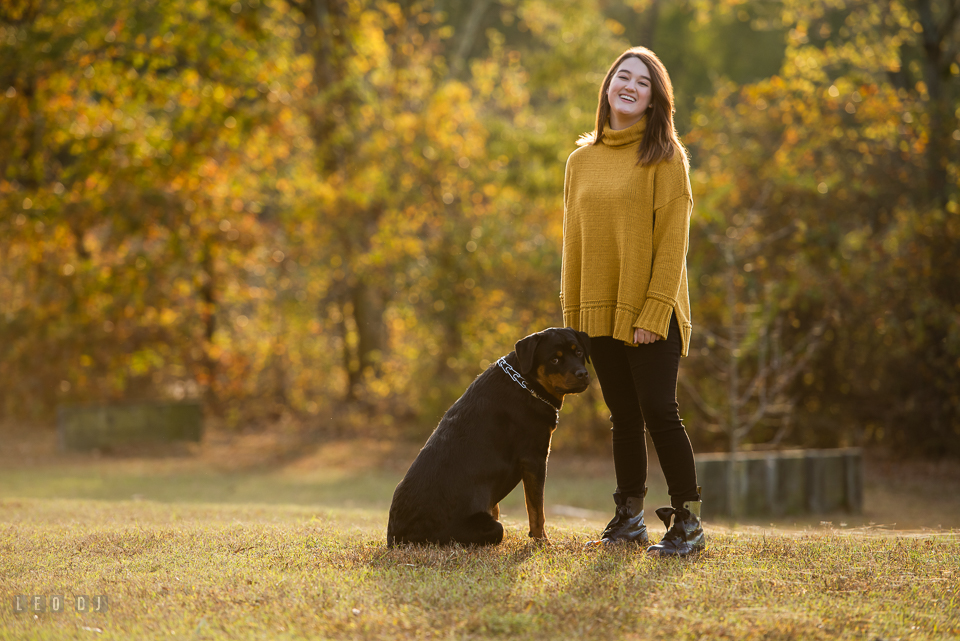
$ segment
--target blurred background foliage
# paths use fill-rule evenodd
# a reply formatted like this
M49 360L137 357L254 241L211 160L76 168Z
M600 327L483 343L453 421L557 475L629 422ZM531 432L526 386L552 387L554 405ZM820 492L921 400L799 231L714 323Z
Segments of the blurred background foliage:
M583 0L378 1L352 0L5 0L0 9L0 412L7 420L51 424L57 404L154 399L200 399L210 415L229 427L290 425L317 434L422 438L475 376L526 334L557 324L564 162L579 134L592 129L599 85L609 64L627 46L643 44L659 52L676 84L678 128L691 153L695 204L689 260L695 331L690 358L683 361L679 402L697 449L878 444L919 455L960 454L960 214L958 199L960 2L956 0ZM567 402L555 443L570 448L606 447L609 422L597 386Z

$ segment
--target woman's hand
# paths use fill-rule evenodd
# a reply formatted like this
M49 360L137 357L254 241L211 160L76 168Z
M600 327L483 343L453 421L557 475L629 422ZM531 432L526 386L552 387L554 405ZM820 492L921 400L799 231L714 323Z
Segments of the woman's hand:
M662 337L655 333L641 328L635 328L634 337L634 343L641 344L649 344L662 339Z

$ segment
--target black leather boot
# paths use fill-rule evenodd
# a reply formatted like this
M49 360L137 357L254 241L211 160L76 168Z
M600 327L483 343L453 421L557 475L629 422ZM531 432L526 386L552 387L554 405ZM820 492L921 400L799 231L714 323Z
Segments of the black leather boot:
M643 502L646 492L646 488L643 496L624 496L617 492L613 495L616 505L616 512L614 518L608 523L599 540L587 542L587 546L596 546L620 543L634 543L644 546L649 544L647 529L644 522Z
M667 528L667 532L658 544L648 547L647 552L653 556L670 557L681 557L700 552L705 550L705 538L700 517L702 501L686 501L681 508L665 507L656 509L656 514L664 523Z

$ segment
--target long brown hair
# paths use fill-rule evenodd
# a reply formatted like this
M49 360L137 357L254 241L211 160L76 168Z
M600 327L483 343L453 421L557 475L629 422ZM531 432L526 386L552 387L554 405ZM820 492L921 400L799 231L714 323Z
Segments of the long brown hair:
M604 129L610 116L611 110L607 95L613 76L624 60L633 57L640 59L649 70L651 79L651 104L647 113L648 123L638 150L638 164L650 165L671 159L675 153L681 153L684 164L688 168L688 156L676 132L673 116L675 111L673 88L668 72L656 54L645 47L639 46L628 49L619 56L609 69L599 92L599 100L594 131L582 135L578 141L578 146L595 145L602 141Z

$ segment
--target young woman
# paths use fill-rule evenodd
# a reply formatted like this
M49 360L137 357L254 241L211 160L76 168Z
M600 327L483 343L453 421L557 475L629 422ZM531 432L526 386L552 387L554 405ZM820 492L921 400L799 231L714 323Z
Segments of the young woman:
M612 423L614 462L617 482L615 515L594 545L625 542L648 545L643 506L646 491L647 457L644 427L649 431L668 484L672 505L656 511L668 529L662 540L647 551L662 556L683 556L705 549L693 450L679 415L676 394L679 358L688 353L691 328L686 259L692 201L686 152L675 131L673 91L668 73L655 54L642 46L626 50L610 67L600 91L595 130L582 136L567 162L564 189L564 221L561 302L565 324L591 336L591 356Z

